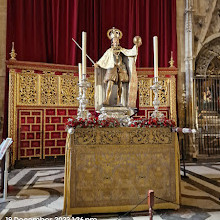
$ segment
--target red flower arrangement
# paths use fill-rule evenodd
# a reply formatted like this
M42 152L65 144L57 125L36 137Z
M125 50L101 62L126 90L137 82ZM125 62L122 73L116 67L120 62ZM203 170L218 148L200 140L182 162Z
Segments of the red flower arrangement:
M71 127L74 128L85 128L102 127L107 127L111 128L116 127L120 127L120 125L119 121L113 118L108 118L105 120L100 120L96 117L91 117L87 119L83 119L81 118L79 119L72 117L71 118L70 117L66 123L66 127L67 129Z
M150 119L145 118L137 119L138 120L131 119L131 120L128 125L128 127L144 127L148 128L153 127L171 127L169 128L175 127L175 122L172 120L168 119L164 117L165 118L148 118Z
M81 119L83 118L77 119L71 116L66 123L66 128L84 128L103 127L110 127L108 128L120 127L120 123L117 119L113 118L108 118L105 120L100 120L96 117L91 117L87 119ZM148 118L150 119L144 118L140 118L142 119L131 119L129 123L128 122L128 127L137 127L139 128L144 127L148 128L153 127L168 127L170 128L175 127L175 122L172 120L165 118L160 118L162 119L156 118Z

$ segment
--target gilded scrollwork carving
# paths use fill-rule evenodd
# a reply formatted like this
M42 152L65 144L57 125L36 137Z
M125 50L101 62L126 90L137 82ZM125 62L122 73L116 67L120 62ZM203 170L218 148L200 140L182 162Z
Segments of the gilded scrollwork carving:
M94 90L95 92L94 87L94 77L90 77L89 76L88 81L91 85L88 89L87 87L86 95L88 102L87 106L92 107L94 107Z
M132 129L129 133L130 138L130 142L133 144L140 144L149 143L150 137L151 135L149 130L143 129L139 128L141 129L135 129L133 132Z
M14 164L16 159L17 150L16 146L17 142L16 130L17 126L17 112L15 111L16 101L16 73L15 69L10 69L9 74L9 103L8 122L8 137L13 138L13 142L12 147L13 151L12 156L12 164Z
M52 74L52 75L56 73L54 71L46 70L41 73L46 74Z
M172 76L170 82L170 118L176 122L177 122L176 107L176 80L175 76Z
M152 141L149 141L149 143L156 144L162 144L162 143L166 144L170 144L172 140L172 136L170 130L171 129L166 128L164 129L153 129L151 136L152 137L154 138L150 140Z
M95 131L96 135L96 143L99 144L121 144L121 133L119 130L115 131L117 130L109 130L103 129L105 130L101 129L103 130Z
M78 87L77 82L78 84L78 78L71 76L61 76L60 79L60 101L61 105L69 105L78 106L78 99L77 101L78 93Z
M74 144L80 145L84 144L89 145L93 145L95 143L94 130L90 128L91 129L87 128L89 129L81 128L83 129L78 128L80 129L75 129L74 136Z
M166 144L171 143L172 138L170 133L169 129L163 129L163 131L161 134L161 129L157 129L153 128L149 129L140 128L138 129L134 129L133 131L129 132L130 134L130 143L135 144L162 144L162 143Z
M34 74L34 70L22 69L21 73L24 74Z
M146 107L151 105L150 99L151 101L151 89L150 91L151 81L153 81L149 78L142 78L144 79L139 79L138 83L139 91L139 106L142 107Z
M19 89L18 94L18 100L19 104L24 105L33 105L37 103L37 88L38 80L37 82L38 76L35 74L19 74L18 77L18 84L19 82L18 89Z
M56 76L50 75L42 75L41 78L41 104L46 105L44 104L50 105L54 105L58 104L58 78Z
M159 91L158 93L158 97L160 102L160 106L169 106L169 79L160 79L159 82L162 87ZM152 98L153 100L154 98L154 93Z
M126 127L122 128L118 128L116 129L110 128L103 128L97 129L86 128L88 129L83 128L79 128L75 129L74 142L75 144L80 145L92 145L96 144L100 145L104 145L108 144L113 145L120 145L131 144L135 145L146 144L167 144L171 143L172 137L170 131L170 129L166 128L159 128L161 129L155 128L148 129L144 128L138 128L134 129L130 128L124 128Z

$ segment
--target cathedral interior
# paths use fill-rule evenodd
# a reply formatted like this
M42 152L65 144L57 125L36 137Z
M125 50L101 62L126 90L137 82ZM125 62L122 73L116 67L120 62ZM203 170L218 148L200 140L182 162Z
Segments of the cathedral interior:
M1 162L0 219L75 219L135 219L183 219L220 220L220 0L173 0L167 1L127 0L114 0L54 1L0 0L0 132L1 142L8 137L14 141ZM127 59L126 67L119 67L104 71L107 61L99 62L101 55L106 56L106 52L115 37L121 40L116 49L121 51L123 61ZM87 52L96 61L86 60L81 70L78 64L81 60L81 52L71 39L75 38L81 46L83 55L83 31L87 31ZM155 74L155 52L153 46L154 35L159 35L159 66L157 76ZM155 103L159 100L159 111L168 121L150 121L156 110ZM109 114L113 117L122 117L128 113L119 126L115 120L109 122L105 117ZM154 190L153 206L151 212L148 190ZM84 120L81 128L77 130L75 116ZM143 41L138 46L133 37L139 35ZM106 78L114 69L118 78L113 80L110 75ZM130 96L135 100L135 108L129 106ZM5 168L8 164L7 184L5 182ZM159 77L159 92L154 88ZM113 111L108 105L118 102ZM102 101L110 95L110 104ZM91 116L97 121L84 121ZM130 78L123 79L122 74L127 74ZM106 84L102 82L106 79L112 83ZM117 94L122 101L119 106ZM133 97L132 90L138 90ZM116 32L114 26L121 29ZM111 27L114 32L107 32ZM104 119L106 124L99 122Z

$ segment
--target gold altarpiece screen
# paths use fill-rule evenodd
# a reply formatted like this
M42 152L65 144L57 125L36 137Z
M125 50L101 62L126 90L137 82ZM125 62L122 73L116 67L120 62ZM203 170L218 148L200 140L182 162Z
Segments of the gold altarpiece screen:
M43 159L49 156L58 157L56 156L65 155L65 145L66 141L65 122L69 117L77 114L78 103L77 99L78 95L78 68L68 65L49 64L45 63L16 61L7 61L7 66L9 69L9 105L8 128L8 136L14 139L12 150L13 155L12 164L17 160L25 158L36 158ZM173 67L171 68L159 68L159 78L162 88L159 94L160 104L160 109L167 117L176 121L176 81L177 69ZM153 110L153 94L150 88L153 82L153 68L137 68L139 89L138 94L139 111L136 117L149 117ZM92 86L87 90L88 106L89 110L94 114L94 68L87 68L87 77Z

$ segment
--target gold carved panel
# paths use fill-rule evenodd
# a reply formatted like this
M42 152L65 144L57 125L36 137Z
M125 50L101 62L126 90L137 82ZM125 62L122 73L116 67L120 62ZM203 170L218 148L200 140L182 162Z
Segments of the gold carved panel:
M169 79L159 79L159 82L162 87L159 91L158 93L158 97L160 102L160 106L162 107L165 106L169 106L169 98L170 100L169 93ZM152 99L154 99L154 95L153 93Z
M18 90L19 88L18 97L18 103L21 105L32 105L37 104L37 93L38 79L38 75L36 74L18 74Z
M94 83L94 77L89 77L88 79L88 83L89 81L91 86L87 89L86 96L88 100L88 102L87 106L90 107L94 107L94 94L95 96L94 92L95 94Z
M176 105L176 80L175 76L171 76L170 83L170 118L176 122L177 123Z
M8 137L12 138L13 139L12 148L13 153L12 154L12 164L14 164L16 159L17 149L17 120L16 101L17 97L16 89L16 85L17 85L16 81L17 81L16 77L16 73L15 69L10 69L9 74L9 99L8 122Z
M170 144L172 139L171 133L169 129L164 129L162 134L160 129L146 129L140 128L134 129L130 129L126 132L125 133L123 128L121 129L98 129L100 130L94 129L76 129L76 131L74 137L74 143L78 145L82 145L80 144L87 145L92 145L96 144L103 145L108 144L121 145L130 144L134 145L145 144Z
M35 74L33 70L22 70L22 73L17 73L18 77L18 84L17 88L18 98L18 103L21 105L53 105L78 106L78 99L77 101L78 93L78 77L65 73L62 75L55 75L55 72L51 71L43 71L43 74ZM145 76L139 76L138 82L139 90L139 107L153 107L153 103L154 95L150 87L153 83L153 78L149 78ZM162 87L158 94L159 99L161 107L169 107L171 103L174 104L175 98L171 98L176 94L171 94L170 90L174 91L174 86L170 86L171 81L175 83L175 77L171 77L173 79L161 77L159 81ZM91 85L87 90L86 94L88 101L87 107L94 107L94 77L92 74L87 78ZM174 114L175 105L172 109Z
M22 69L21 73L24 74L34 74L34 70L30 70Z
M17 92L18 96L17 104L26 106L26 105L30 106L31 105L35 106L38 105L47 105L54 106L52 105L60 106L58 105L64 106L62 105L69 106L78 106L78 99L77 101L79 91L78 82L78 77L68 74L59 75L55 75L54 72L48 71L44 71L43 74L37 74L32 70L22 70L22 72L16 72L17 78ZM86 94L88 101L87 107L94 107L94 75L87 78L91 85L87 90Z
M78 99L77 101L78 93L78 87L77 82L78 84L78 79L77 77L69 76L65 75L60 77L60 104L63 105L69 105L78 106Z
M46 70L41 73L46 74L50 74L54 75L56 73L54 71Z
M154 94L152 90L150 88L153 84L153 78L140 77L138 80L139 92L139 106L142 107L153 107ZM159 89L158 96L158 97L160 101L160 107L168 107L170 102L170 92L169 94L170 86L170 80L166 78L161 78L160 77L159 82L162 87L160 91Z
M57 105L58 103L58 77L53 75L42 75L41 78L41 85L40 83L41 89L40 88L41 95L41 104L46 105Z
M152 84L152 79L148 78L142 78L144 79L140 79L138 80L139 94L139 106L141 107L145 107L153 105L151 104L152 102L151 103L152 89L151 91L150 87Z

